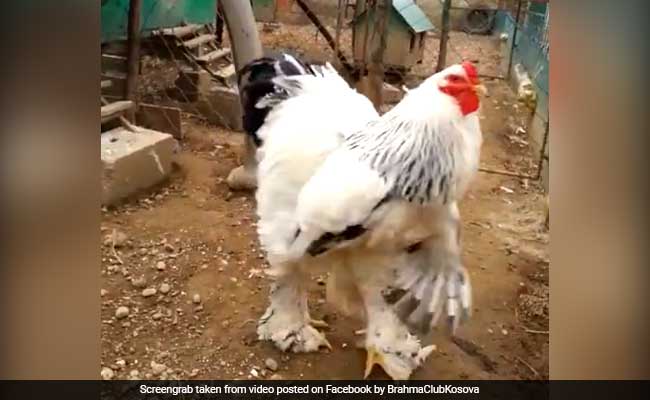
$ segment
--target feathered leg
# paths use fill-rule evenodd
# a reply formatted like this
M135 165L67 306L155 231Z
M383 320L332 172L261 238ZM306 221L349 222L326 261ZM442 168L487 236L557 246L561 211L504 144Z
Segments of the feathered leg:
M376 364L380 365L389 376L395 380L407 380L414 370L419 367L435 348L434 345L422 347L419 339L410 333L407 327L399 318L394 311L386 302L382 293L385 275L380 272L383 268L379 267L381 263L387 261L386 256L378 257L365 256L356 258L353 267L358 280L359 291L363 299L367 318L367 323L365 331L365 347L367 354L364 378L367 378ZM372 265L373 261L377 261L377 265Z
M436 224L436 232L429 238L416 246L409 252L407 263L397 271L398 276L397 287L407 291L395 306L399 316L411 325L426 331L435 326L442 315L446 314L448 324L454 334L459 324L471 316L471 286L468 273L462 264L460 237L460 217L455 203L443 209Z
M275 278L270 291L270 304L258 323L257 332L260 340L270 340L280 349L284 351L301 352L313 352L324 346L331 349L331 346L322 333L313 327L327 325L321 321L314 321L310 318L307 301L307 295L305 286L306 280L298 264L281 264L273 267Z

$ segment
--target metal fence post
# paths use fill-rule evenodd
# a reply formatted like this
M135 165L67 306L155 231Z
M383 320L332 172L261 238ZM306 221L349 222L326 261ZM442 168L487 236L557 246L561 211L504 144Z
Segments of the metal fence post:
M517 36L519 28L520 19L522 4L522 0L518 0L515 24L513 32L512 44L510 52L507 73L506 75L508 80L511 78L511 74L515 49L516 45Z

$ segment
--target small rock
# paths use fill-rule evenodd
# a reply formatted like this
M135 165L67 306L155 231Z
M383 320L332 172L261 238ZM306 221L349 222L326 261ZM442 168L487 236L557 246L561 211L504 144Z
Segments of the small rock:
M158 261L156 265L156 269L159 271L164 271L166 269L166 265L164 261Z
M507 336L508 335L508 331L506 329L502 329L501 332L504 336Z
M250 373L253 377L258 378L259 376L259 375L258 371L254 368L252 368L250 372Z
M167 252L172 253L176 250L175 249L174 246L168 243L167 242L164 246L164 248Z
M238 282L238 279L236 277L232 277L230 278L231 282L236 283Z
M100 374L103 380L109 380L113 379L114 375L115 375L112 369L108 368L109 367L104 367L103 369L102 367Z
M343 348L345 348L349 345L348 344L344 342L344 343L341 344L342 349Z
M170 285L166 283L162 283L159 288L159 290L162 294L166 294L169 293L170 289L171 289Z
M158 320L162 318L163 316L163 314L159 312L158 312L156 313L152 316L153 321L154 320Z
M201 270L205 270L208 269L208 264L204 264L200 266Z
M489 328L487 330L488 333L493 334L494 333L493 329Z
M100 297L101 297L105 296L108 292L108 291L104 289L100 289Z
M133 278L131 280L131 284L136 288L142 288L146 286L146 280L144 276L139 276L141 277Z
M157 363L153 360L152 360L150 364L153 374L158 375L162 374L167 368L166 365Z
M228 328L230 324L231 323L227 320L222 321L222 324L221 324L223 328Z
M128 316L130 312L129 308L125 306L121 306L117 308L115 312L115 315L117 319L122 319Z
M283 375L276 373L269 377L269 380L283 380L285 379Z
M278 368L278 364L275 360L271 358L267 358L265 361L265 367L272 371L276 371Z
M114 229L112 233L106 237L105 243L109 245L114 245L115 248L123 247L128 239L128 236L124 233L120 231Z
M198 293L193 295L192 300L193 303L198 304L201 302L201 298L199 294Z
M195 369L197 368L193 369L192 370L189 375L191 377L196 377L198 375L199 371L199 369Z
M121 369L122 368L126 366L126 361L122 359L118 359L115 364L117 365L117 367Z
M145 297L149 297L155 295L157 292L158 291L154 288L147 288L142 291L142 296Z
M133 379L139 378L140 372L137 370L131 370L129 374L131 378L135 378Z

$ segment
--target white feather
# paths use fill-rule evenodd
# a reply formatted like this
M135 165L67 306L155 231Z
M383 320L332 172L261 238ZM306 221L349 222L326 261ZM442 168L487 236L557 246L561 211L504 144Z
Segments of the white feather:
M264 142L257 155L259 161L258 174L257 209L260 220L258 231L262 244L270 258L284 256L294 238L299 225L296 212L299 194L305 184L334 150L338 148L346 134L358 129L379 116L369 100L352 89L329 64L320 68L313 68L316 76L304 75L275 78L275 83L288 92L291 97L275 106L257 133Z

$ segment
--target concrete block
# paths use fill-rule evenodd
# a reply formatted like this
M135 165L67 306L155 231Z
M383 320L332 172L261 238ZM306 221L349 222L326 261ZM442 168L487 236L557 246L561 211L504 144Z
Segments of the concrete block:
M202 115L206 116L210 122L233 130L242 130L242 113L239 93L236 89L217 86L213 86L207 94L200 99L197 106Z
M181 119L181 112L180 108L174 107L161 106L150 104L139 103L136 115L137 124L145 128L171 134L174 138L179 139L183 138Z
M213 84L212 79L208 72L203 70L196 71L191 69L184 69L179 72L178 77L175 82L176 86L181 93L180 97L182 101L191 102L197 101L200 95L209 92L210 88Z
M394 86L384 82L383 87L383 101L386 103L398 103L404 97L404 92L398 88Z
M169 176L172 166L172 157L176 143L171 135L151 130L144 129L139 132L132 132L120 127L101 134L102 184L102 205L113 204L120 200L161 182Z

